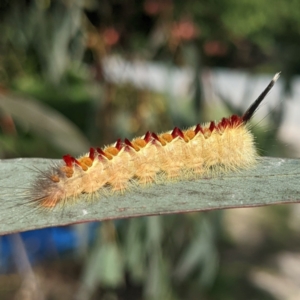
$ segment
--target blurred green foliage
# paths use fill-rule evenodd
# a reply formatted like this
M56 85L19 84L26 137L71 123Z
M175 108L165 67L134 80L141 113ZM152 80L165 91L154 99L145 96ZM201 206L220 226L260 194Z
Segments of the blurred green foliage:
M206 105L199 76L204 68L213 67L244 68L250 72L273 71L281 70L286 78L286 88L288 92L291 77L300 71L300 42L300 1L216 0L212 1L104 0L13 0L0 2L0 94L14 98L17 93L25 98L32 97L39 102L58 111L73 123L75 128L95 146L114 142L116 138L144 134L147 130L160 131L169 129L173 126L186 126L206 120ZM247 294L249 299L273 299L248 283L247 272L259 256L266 256L266 244L262 242L253 255L244 255L222 230L222 213L214 212L162 217L140 218L116 223L106 222L99 230L99 239L87 253L86 262L82 261L82 279L78 286L78 299L106 299L137 299L225 299L242 298ZM138 59L162 63L167 67L189 67L194 73L193 87L195 95L186 111L176 109L173 95L153 92L132 85L108 82L103 71L103 61L113 55L119 55L130 61ZM46 133L40 137L7 112L0 111L0 125L2 129L0 140L2 158L17 156L40 156L49 157L60 156L66 151L53 144ZM276 132L270 130L259 134L259 148L263 148L264 156L273 153L284 155L277 149L283 149L273 142L270 150L269 140L275 140ZM280 239L289 229L285 229L283 233L275 237L270 231L265 236L275 249L279 247ZM279 128L282 110L278 115L271 114L272 127ZM285 210L276 217L277 225L285 223L281 217L288 214ZM250 261L245 263L234 261L233 257ZM268 209L269 219L275 212ZM75 148L72 154L78 154Z

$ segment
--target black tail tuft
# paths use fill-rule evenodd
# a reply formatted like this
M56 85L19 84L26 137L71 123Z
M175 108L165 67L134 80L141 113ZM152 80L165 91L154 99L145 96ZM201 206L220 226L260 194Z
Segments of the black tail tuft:
M246 123L250 120L256 111L260 104L274 85L280 76L280 71L278 74L277 72L269 84L265 89L259 96L251 105L246 111L242 117L243 122Z

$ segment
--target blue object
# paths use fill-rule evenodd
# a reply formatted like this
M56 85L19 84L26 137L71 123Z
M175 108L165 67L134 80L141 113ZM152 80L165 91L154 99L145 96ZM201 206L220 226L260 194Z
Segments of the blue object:
M34 264L43 260L51 258L57 258L62 253L73 251L80 246L80 239L74 226L66 226L62 227L57 227L34 230L21 233L20 234L28 259L31 264ZM16 268L16 257L21 250L15 249L19 246L12 234L11 235L0 236L0 273L6 273ZM87 231L88 233L88 244L92 241L95 235L95 229L99 227L99 223L95 222L90 224L89 222Z

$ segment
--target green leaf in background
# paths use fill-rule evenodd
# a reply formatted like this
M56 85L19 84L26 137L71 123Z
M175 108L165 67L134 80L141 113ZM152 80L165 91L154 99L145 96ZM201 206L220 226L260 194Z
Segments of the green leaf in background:
M14 95L4 96L6 95L0 95L0 109L14 118L22 126L33 132L44 139L50 141L48 142L67 152L74 152L78 154L86 152L89 146L89 142L84 136L82 132L71 122L57 111L46 105L36 100L25 97Z

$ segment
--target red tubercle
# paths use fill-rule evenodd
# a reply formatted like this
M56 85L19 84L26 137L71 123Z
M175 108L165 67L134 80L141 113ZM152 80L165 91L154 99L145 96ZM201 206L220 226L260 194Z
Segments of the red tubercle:
M200 131L203 135L204 132L203 129L200 124L197 124L195 129L194 130L196 136Z
M131 141L126 138L124 141L125 145L125 151L129 152L133 150L138 151L139 149L134 146Z
M156 133L152 133L151 135L155 140L160 141L158 135Z
M89 157L93 162L95 158L95 149L94 148L90 148L89 155Z
M216 129L223 130L228 127L234 127L239 125L243 122L241 117L240 117L236 115L233 115L228 118L222 118L222 119L216 126L214 123ZM212 121L209 128L211 130L212 125Z
M227 119L229 118L222 118L221 122L220 123L220 124L224 129L228 127L230 123L231 122Z
M216 126L214 121L211 121L209 128L209 129L212 133L215 128L216 130Z
M106 155L104 151L100 148L96 148L96 150L101 156L106 157Z
M161 142L157 134L155 133L150 134L152 135L153 140L158 141L161 145Z
M96 151L99 153L98 158L100 160L104 160L109 159L109 158L105 152L100 148L96 148Z
M71 155L69 154L66 155L65 156L64 154L63 159L67 167L72 167L73 165L73 159Z
M216 124L216 128L220 131L222 132L223 131L230 125L230 123L229 119L226 118L222 118L220 122Z
M144 137L145 142L146 140L146 143L149 143L152 139L152 134L149 130L148 133L147 131Z
M72 163L74 163L81 167L82 167L80 162L76 159L73 157L71 157L72 161Z
M231 127L232 126L237 126L241 124L242 122L243 124L243 119L240 117L236 115L232 115L230 118Z
M130 142L127 138L124 140L124 142L126 145L127 146L128 146L133 149L135 149L132 143L131 144L131 140Z
M171 134L173 138L173 139L177 137L182 137L180 138L184 139L184 135L182 131L182 130L177 127L175 127L172 132Z
M63 158L64 162L65 162L67 167L73 167L73 165L74 163L81 167L81 165L79 161L70 155L68 154L66 155L64 155Z
M116 143L115 148L119 151L123 148L123 144L121 139L118 139Z

